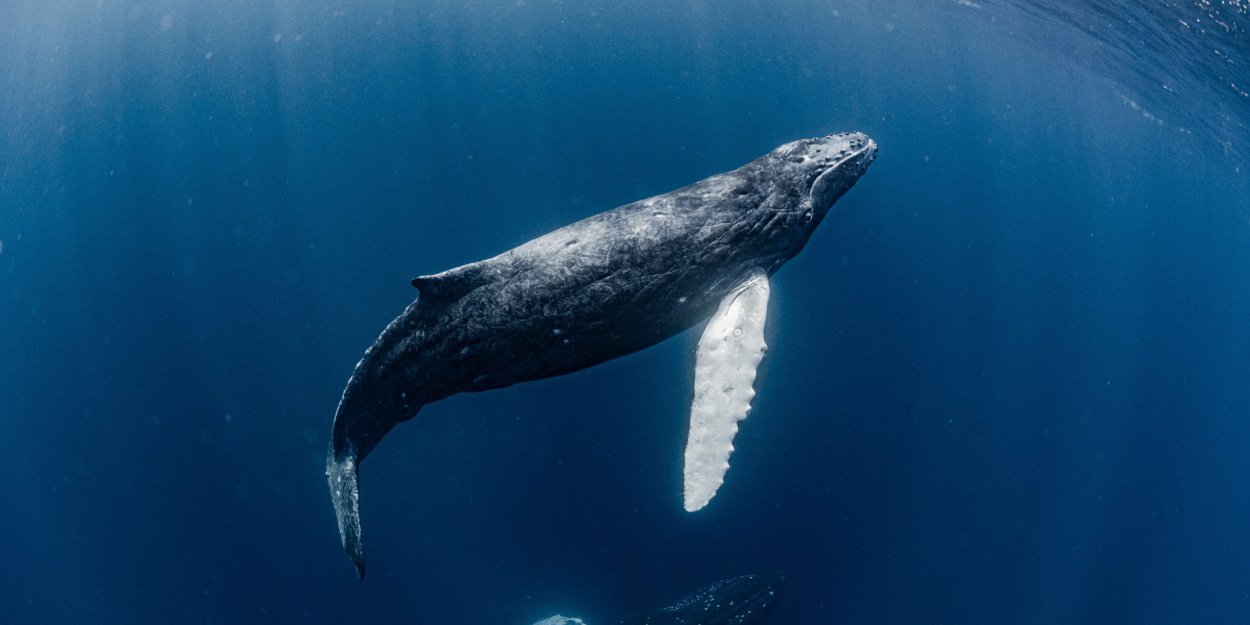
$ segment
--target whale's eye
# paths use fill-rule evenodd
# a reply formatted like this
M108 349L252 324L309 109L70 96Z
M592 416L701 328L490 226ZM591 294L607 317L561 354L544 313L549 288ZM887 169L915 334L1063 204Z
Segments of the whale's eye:
M800 220L801 225L805 226L810 225L813 219L813 211L810 209L803 211Z

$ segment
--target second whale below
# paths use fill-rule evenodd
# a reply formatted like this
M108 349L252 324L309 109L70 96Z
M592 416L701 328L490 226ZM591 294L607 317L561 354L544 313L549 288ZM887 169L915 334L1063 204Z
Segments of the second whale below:
M616 622L616 625L765 625L780 599L784 578L778 574L762 575L744 575L715 582L669 605L646 612L632 614ZM580 618L563 616L557 614L537 622L532 625L590 625Z

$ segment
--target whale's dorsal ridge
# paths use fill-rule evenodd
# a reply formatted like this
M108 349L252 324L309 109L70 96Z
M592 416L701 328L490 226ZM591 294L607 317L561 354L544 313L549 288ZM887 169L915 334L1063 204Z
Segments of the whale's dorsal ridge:
M481 270L478 263L474 263L435 274L419 276L411 280L412 285L419 290L420 300L428 303L448 302L458 299L481 285Z

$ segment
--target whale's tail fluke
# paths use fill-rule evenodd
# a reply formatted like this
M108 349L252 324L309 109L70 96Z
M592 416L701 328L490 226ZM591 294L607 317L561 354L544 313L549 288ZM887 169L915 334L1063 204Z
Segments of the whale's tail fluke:
M346 393L336 414L326 462L326 475L335 511L343 548L354 562L359 577L363 580L365 571L360 518L359 470L360 464L376 445L395 425L396 421L372 418L372 411L357 410L352 408L355 403L348 400L351 393Z
M363 580L365 571L361 533L359 506L359 475L358 468L359 458L354 447L350 445L341 453L336 452L335 446L332 442L327 457L326 472L343 547L355 564L359 578Z

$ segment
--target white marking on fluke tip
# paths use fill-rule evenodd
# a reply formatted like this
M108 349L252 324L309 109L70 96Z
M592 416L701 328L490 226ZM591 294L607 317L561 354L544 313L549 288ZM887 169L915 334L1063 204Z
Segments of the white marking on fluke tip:
M685 452L684 485L684 506L687 511L697 511L708 504L723 482L739 421L747 417L755 393L753 386L758 366L766 350L763 333L767 312L769 289L767 274L762 269L754 269L739 286L726 296L704 330L697 347L694 394L691 410L689 436Z

